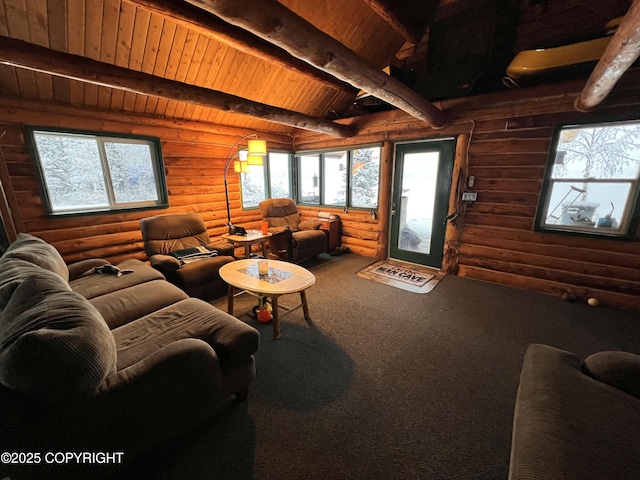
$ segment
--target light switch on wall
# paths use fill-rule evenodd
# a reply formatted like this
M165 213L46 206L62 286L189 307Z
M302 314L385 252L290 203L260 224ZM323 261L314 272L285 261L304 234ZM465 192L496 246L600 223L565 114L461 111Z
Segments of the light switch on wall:
M477 199L477 192L463 192L462 195L462 201L466 201L475 202Z

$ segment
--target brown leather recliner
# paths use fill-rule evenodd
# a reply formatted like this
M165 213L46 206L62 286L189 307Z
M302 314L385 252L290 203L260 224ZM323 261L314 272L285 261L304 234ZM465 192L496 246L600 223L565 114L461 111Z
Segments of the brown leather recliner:
M328 239L326 233L320 229L320 222L311 220L301 221L301 217L297 206L293 200L286 198L276 198L262 201L259 205L263 220L268 222L269 230L273 235L269 238L271 253L281 260L299 262L322 253L328 252Z
M167 214L141 219L140 224L145 250L152 266L162 272L169 281L179 287L190 296L203 299L210 299L227 293L228 285L219 277L219 268L228 263L234 261L232 244L225 242L211 242L204 222L198 214L188 213L186 214ZM212 252L208 255L206 251L216 251L217 255Z

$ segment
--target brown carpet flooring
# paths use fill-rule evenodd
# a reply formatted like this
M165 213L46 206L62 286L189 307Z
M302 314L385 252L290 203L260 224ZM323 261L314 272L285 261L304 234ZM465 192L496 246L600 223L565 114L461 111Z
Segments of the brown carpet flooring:
M247 403L230 405L191 437L165 450L136 470L136 478L167 479L262 479L266 480L333 479L507 479L511 429L522 358L530 342L550 344L584 356L599 350L624 350L640 353L640 332L637 313L566 302L557 298L449 275L428 295L415 294L357 277L357 273L374 260L348 253L338 257L325 256L304 265L316 275L318 283L307 292L312 322L305 322L300 311L284 318L281 325L282 339L273 340L271 325L262 325L249 316L254 299L238 300L236 313L261 331L261 344L257 357L257 376ZM225 310L225 297L213 303Z

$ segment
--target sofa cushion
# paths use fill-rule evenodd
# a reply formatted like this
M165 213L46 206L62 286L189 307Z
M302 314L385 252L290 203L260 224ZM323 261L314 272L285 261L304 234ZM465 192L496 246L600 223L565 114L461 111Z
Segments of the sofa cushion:
M583 372L595 379L636 397L640 398L640 356L632 353L619 351L603 351L591 355L585 359L582 365Z
M155 269L141 261L136 259L128 259L116 265L120 270L124 270L131 269L133 272L119 277L115 275L107 273L90 273L71 281L70 284L73 290L88 299L90 299L136 285L154 280L165 279L164 275Z
M259 334L257 330L232 316L199 299L189 298L157 311L136 321L115 329L112 332L116 342L118 354L118 363L117 367L119 371L138 362L154 352L177 340L191 338L203 340L213 347L220 362L229 365L235 365L246 361L257 351L259 344Z
M106 324L98 312L86 299L71 291L63 280L54 274L42 269L40 273L30 275L16 287L0 316L0 383L14 391L44 403L60 403L76 401L84 396L93 394L108 375L115 372L116 358L115 342Z
M154 280L96 297L92 298L90 302L101 314L110 329L116 328L181 300L188 298L187 294L177 287L164 280Z
M51 245L39 238L29 234L24 233L20 233L17 238L7 249L2 257L3 259L14 258L18 258L26 261L60 275L66 282L69 278L69 272L64 260L57 250Z

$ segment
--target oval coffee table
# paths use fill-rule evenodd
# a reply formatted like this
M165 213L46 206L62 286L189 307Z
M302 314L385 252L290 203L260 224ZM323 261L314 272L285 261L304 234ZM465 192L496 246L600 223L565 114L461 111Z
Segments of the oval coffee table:
M235 296L247 293L257 297L269 297L272 301L272 309L274 336L277 340L280 336L279 319L302 307L305 320L310 320L305 290L315 284L315 276L304 268L294 264L277 260L268 260L269 274L266 278L260 278L258 271L258 259L247 259L231 262L220 268L219 273L221 278L229 285L228 296L228 313L233 315L234 303ZM291 307L279 306L278 301L279 296L293 293L300 293L300 304ZM278 310L286 310L281 314ZM237 293L236 289L241 289Z

